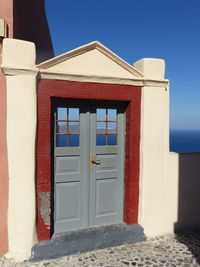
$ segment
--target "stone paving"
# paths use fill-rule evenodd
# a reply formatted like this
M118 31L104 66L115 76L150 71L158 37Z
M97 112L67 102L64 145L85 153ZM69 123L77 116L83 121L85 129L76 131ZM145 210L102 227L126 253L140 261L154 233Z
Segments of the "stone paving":
M53 266L66 267L95 267L115 267L132 266L141 267L145 266L150 267L193 267L200 266L200 233L183 233L185 234L173 235L169 235L148 239L150 240L144 242L130 245L124 245L122 246L99 250L89 252L61 258L52 260L41 261L36 263L25 262L21 263L16 263L3 257L0 258L0 266L3 267L39 267L43 266L48 267L55 267Z

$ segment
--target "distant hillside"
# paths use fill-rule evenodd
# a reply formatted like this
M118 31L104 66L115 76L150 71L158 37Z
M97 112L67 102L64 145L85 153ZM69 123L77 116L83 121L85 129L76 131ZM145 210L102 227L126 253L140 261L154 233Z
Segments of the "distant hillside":
M68 131L70 132L68 133L79 133L80 129L79 130L79 126L78 124L76 125L71 125L67 127L69 127ZM62 133L66 133L67 131L66 127L68 126L66 125L61 125L63 126L59 126L59 131L56 131ZM97 132L100 133L105 133L105 128L97 128ZM115 128L108 128L108 132L111 133L115 131Z

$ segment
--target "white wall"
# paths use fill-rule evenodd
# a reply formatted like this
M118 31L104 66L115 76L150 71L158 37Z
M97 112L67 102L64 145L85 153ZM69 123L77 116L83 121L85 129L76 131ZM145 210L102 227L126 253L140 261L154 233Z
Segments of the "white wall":
M169 85L165 87L156 87L144 86L142 90L142 110L141 135L140 182L139 216L139 223L144 227L144 231L147 236L154 236L166 233L172 233L174 230L174 225L177 220L178 204L178 154L169 153ZM164 79L165 64L163 60L157 59L144 59L135 63L134 66L150 79Z
M180 154L169 152L169 86L163 87L158 87L144 86L142 90L142 110L141 133L141 149L140 188L139 211L139 223L144 227L144 231L147 236L155 236L168 233L172 233L177 230L188 229L200 229L200 214L199 210L200 194L200 154ZM163 79L165 67L163 60L157 59L142 59L133 65L149 79Z
M168 103L168 89L155 87L143 87L142 92L142 111L141 134L141 147L140 190L139 222L144 228L146 235L151 236L166 232L167 230L165 223L165 213L166 197L171 198L165 195L166 161L168 160L168 148L169 144L168 139L168 133L169 129L167 125L168 123L167 109Z
M7 135L8 157L9 181L9 196L8 219L8 229L9 249L8 256L20 261L30 257L31 249L36 240L35 223L35 149L36 127L36 72L28 72L25 74L21 74L20 69L33 67L33 59L35 56L35 46L31 43L17 40L5 39L3 49L3 65L19 68L13 75L6 75L7 89ZM16 64L20 62L20 67Z

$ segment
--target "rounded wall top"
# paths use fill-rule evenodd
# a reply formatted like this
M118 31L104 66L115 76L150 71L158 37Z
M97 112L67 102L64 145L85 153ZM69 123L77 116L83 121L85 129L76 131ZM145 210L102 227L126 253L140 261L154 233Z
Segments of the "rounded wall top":
M24 67L33 67L35 66L36 54L35 44L31 42L13 39L7 38L6 37L3 41L2 63L2 65Z
M135 63L134 62L134 67L138 70L143 73L144 77L150 79L164 79L165 73L165 62L163 59L151 58L145 58L140 60Z

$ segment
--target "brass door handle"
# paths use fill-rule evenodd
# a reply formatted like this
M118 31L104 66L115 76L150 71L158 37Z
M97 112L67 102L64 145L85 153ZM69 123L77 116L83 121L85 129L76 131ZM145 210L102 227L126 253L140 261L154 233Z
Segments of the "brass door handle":
M101 162L101 160L92 160L90 161L94 164L100 164Z
M93 170L93 164L96 164L97 165L101 163L101 161L100 160L96 160L92 157L94 156L90 156L90 170Z

